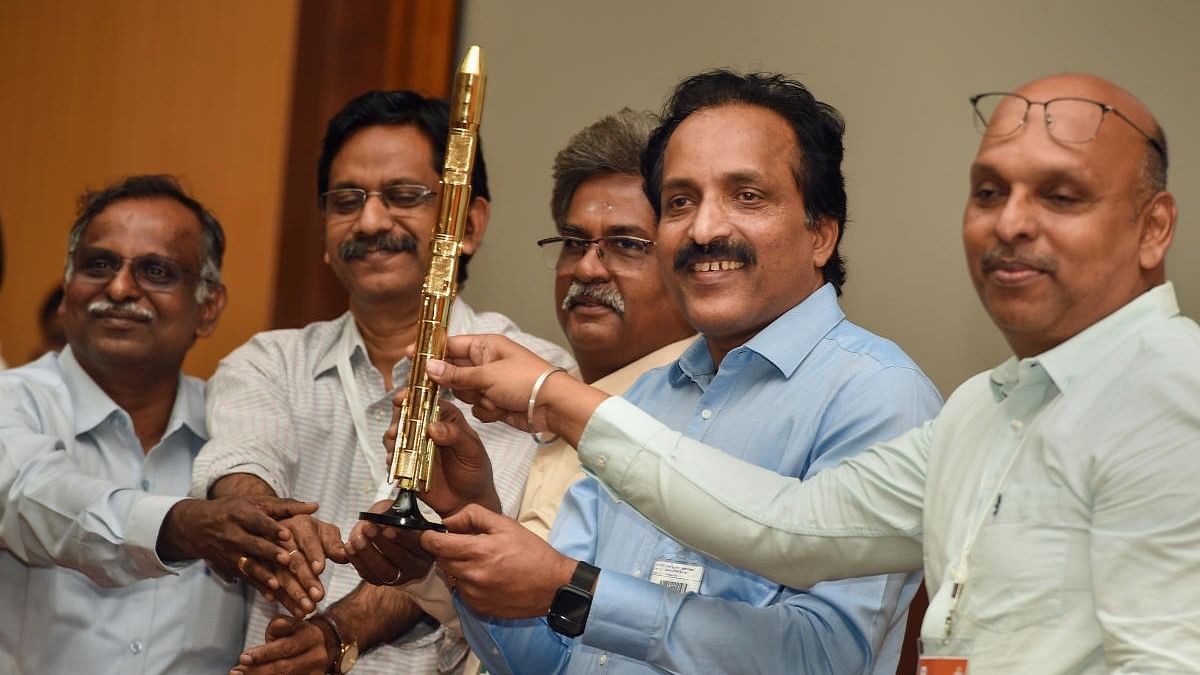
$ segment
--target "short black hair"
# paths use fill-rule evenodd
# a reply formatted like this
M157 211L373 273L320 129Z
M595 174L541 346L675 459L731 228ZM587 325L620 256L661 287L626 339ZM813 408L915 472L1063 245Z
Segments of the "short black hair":
M814 228L823 218L833 218L838 224L837 240L830 258L822 268L823 277L840 294L846 278L845 262L838 249L847 222L847 202L844 176L842 172L844 120L836 108L815 98L803 84L779 74L757 73L742 75L726 69L715 69L689 77L678 84L663 110L661 123L652 134L641 163L646 193L657 217L661 217L662 172L666 148L676 128L689 116L699 110L731 104L743 104L759 106L775 112L788 122L795 133L799 156L794 164L795 179L804 199L807 225Z
M362 129L375 126L413 126L429 140L433 151L433 169L440 177L443 169L449 129L449 103L443 99L429 98L408 90L387 91L373 90L360 95L350 101L329 120L317 169L317 197L329 189L329 176L332 163L348 139ZM473 195L491 201L481 138L477 139L475 160L471 178ZM463 253L458 269L458 283L463 283L467 277L467 266L471 256Z
M197 302L205 302L214 284L220 284L222 262L225 249L225 237L222 226L213 214L200 203L186 193L175 176L165 174L145 174L125 177L97 191L87 190L79 198L77 215L69 234L65 277L69 280L73 273L73 254L87 227L95 217L113 203L128 199L168 198L176 201L191 211L202 225L202 266L199 273L201 281L196 290Z

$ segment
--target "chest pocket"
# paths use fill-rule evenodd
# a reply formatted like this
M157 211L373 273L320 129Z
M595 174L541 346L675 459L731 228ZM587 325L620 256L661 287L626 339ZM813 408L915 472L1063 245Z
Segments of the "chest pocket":
M1010 632L1062 615L1065 606L1064 589L1067 572L1067 551L1072 535L1081 528L1075 521L1069 496L1063 490L1048 488L1012 488L1003 492L999 509L988 518L981 528L970 558L970 577L964 599L967 605L967 617L981 629L996 632Z

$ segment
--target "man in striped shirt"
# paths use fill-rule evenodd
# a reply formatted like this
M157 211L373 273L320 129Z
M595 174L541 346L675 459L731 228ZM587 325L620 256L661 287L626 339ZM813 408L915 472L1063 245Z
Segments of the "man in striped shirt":
M431 673L452 670L466 652L465 641L430 619L403 589L362 584L354 568L324 565L327 554L340 558L340 531L348 531L386 478L386 456L380 442L392 415L392 398L407 379L410 362L403 351L415 340L421 287L429 262L429 240L437 214L436 195L448 128L448 104L409 92L369 92L349 102L329 123L318 169L318 188L325 225L325 260L349 293L349 312L334 321L260 334L226 358L210 382L208 414L212 438L197 459L193 490L198 495L272 494L318 501L321 508L315 515L286 521L300 544L286 567L274 560L250 559L245 566L248 577L277 577L284 592L302 583L310 592L296 613L321 610L307 619L277 615L277 607L265 598L256 599L250 613L246 646L269 642L244 653L237 668L249 674L276 667L287 672L345 672L353 663L353 651L364 651L355 673ZM502 508L514 516L535 447L529 436L506 427L471 422L491 453ZM450 334L502 332L559 365L574 365L564 350L521 331L507 318L495 313L476 313L460 299L453 306ZM476 160L459 283L465 280L468 260L484 234L490 210L485 164L481 153Z

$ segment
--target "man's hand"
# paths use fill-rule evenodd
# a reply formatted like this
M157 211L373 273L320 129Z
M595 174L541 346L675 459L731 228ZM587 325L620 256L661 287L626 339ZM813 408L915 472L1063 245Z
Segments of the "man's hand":
M371 584L379 586L394 586L423 578L427 575L434 558L421 548L418 531L379 525L365 520L357 522L349 537L346 549L349 559L364 580ZM382 500L371 506L368 511L381 514L392 504L391 500Z
M341 541L339 528L307 514L300 514L280 521L292 534L292 549L275 556L276 576L287 595L294 597L297 593L303 598L299 604L304 613L297 613L289 607L293 614L300 617L312 611L317 603L324 598L324 589L318 575L324 571L326 558L345 565L348 561L344 547Z
M246 650L241 654L238 664L231 670L231 674L240 673L245 675L286 674L322 675L329 668L331 657L329 650L330 644L337 641L321 622L312 622L277 614L268 625L266 632L266 643Z
M529 431L528 408L534 384L551 366L536 355L506 338L496 335L453 336L447 340L446 361L429 360L425 368L432 380L452 390L458 398L472 404L475 417L487 422L502 421L520 430ZM556 373L544 380L536 401L533 424L538 431L548 430L557 434L573 446L577 444L583 430L595 409L608 395L566 375Z
M438 446L427 491L421 495L421 499L443 517L453 514L469 503L478 503L497 512L501 510L500 500L494 486L490 459L477 433L470 427L461 411L452 405L441 405L440 421L427 426L427 435ZM389 452L395 447L400 406L406 393L401 390L394 401L394 414L392 423L384 437L383 444Z
M443 522L451 533L426 531L421 534L421 543L425 550L437 558L437 564L447 576L447 581L472 608L484 614L499 618L525 618L545 615L558 588L570 581L577 562L558 553L548 544L513 520L473 504Z
M274 570L274 560L287 557L293 543L293 531L280 523L280 519L307 517L318 508L317 504L266 496L255 495L246 497L234 496L204 500L188 499L178 502L168 513L159 534L157 549L161 558L168 560L204 559L220 574L228 578L243 576L269 600L277 599L294 612L311 611L311 601L306 611L301 605L308 601L302 586L281 584Z

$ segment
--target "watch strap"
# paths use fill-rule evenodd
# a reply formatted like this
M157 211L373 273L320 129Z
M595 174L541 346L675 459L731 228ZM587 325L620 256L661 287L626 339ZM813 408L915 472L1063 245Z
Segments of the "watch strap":
M568 585L592 595L597 580L600 573L600 569L584 561L579 561Z

